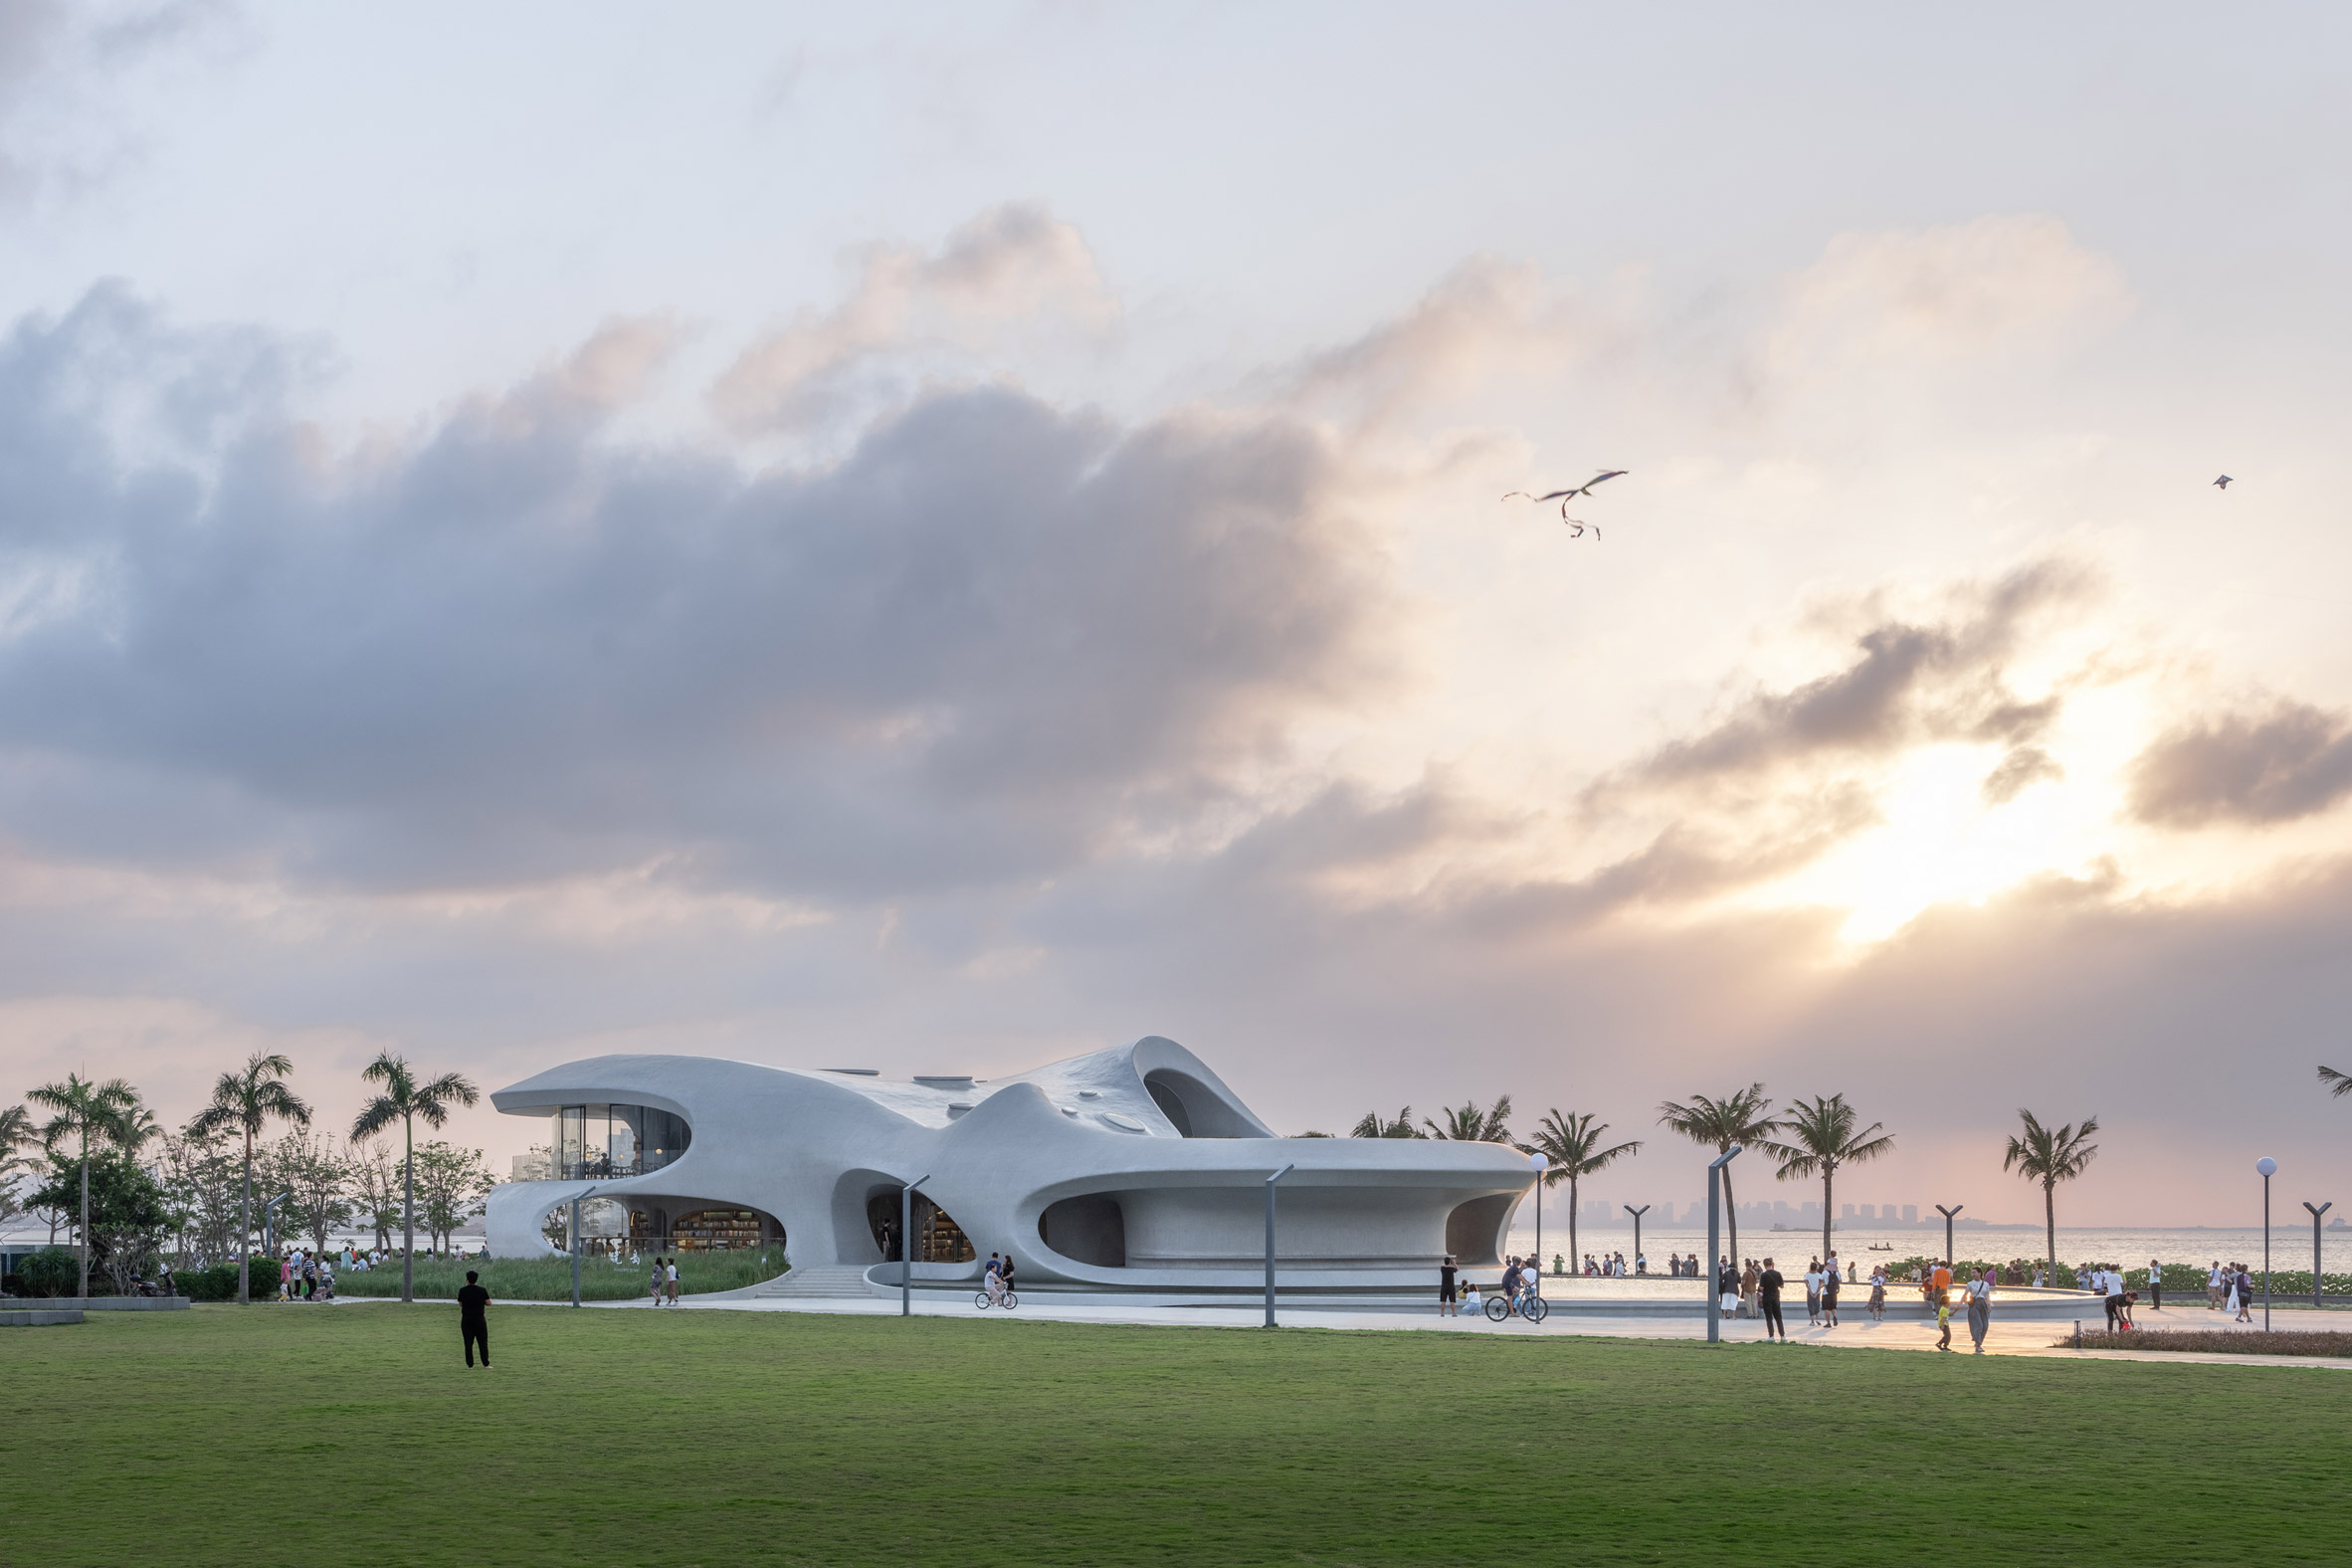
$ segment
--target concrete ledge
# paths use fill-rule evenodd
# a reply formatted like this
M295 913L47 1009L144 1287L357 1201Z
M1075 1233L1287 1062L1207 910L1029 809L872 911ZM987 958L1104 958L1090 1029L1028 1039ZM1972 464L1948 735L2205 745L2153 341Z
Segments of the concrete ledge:
M117 1296L113 1297L54 1298L60 1308L88 1311L152 1311L188 1309L192 1299L182 1296L157 1297Z
M0 1309L0 1327L46 1326L79 1323L85 1320L85 1313L78 1308Z

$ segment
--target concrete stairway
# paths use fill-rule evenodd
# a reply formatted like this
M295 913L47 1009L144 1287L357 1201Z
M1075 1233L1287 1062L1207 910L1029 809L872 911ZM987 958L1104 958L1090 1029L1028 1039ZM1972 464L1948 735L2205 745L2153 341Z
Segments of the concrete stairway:
M747 1298L840 1299L866 1299L877 1294L867 1282L864 1266L837 1266L796 1267L783 1276L751 1288L743 1293Z

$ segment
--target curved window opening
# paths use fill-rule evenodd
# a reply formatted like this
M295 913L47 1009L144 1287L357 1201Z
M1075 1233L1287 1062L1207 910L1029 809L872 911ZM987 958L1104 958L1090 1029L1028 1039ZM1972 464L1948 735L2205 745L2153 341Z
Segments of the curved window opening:
M1447 1227L1447 1250L1463 1267L1482 1267L1498 1263L1500 1234L1521 1195L1506 1193L1471 1200L1456 1207L1449 1216Z
M1189 1075L1164 1067L1144 1075L1144 1085L1156 1104L1183 1137L1235 1138L1264 1136L1261 1130L1217 1092Z
M974 1246L958 1223L923 1194L917 1191L912 1200L914 1262L950 1264L973 1262L976 1258ZM899 1234L903 1188L888 1188L874 1193L867 1202L868 1221L884 1262L904 1262Z
M553 1113L550 1141L551 1180L608 1180L645 1174L666 1167L685 1153L690 1142L690 1128L682 1116L650 1106L612 1103L561 1106Z
M1047 1207L1039 1219L1040 1238L1048 1249L1075 1262L1100 1268L1124 1268L1126 1264L1124 1217L1118 1201L1106 1194L1092 1194L1063 1199Z

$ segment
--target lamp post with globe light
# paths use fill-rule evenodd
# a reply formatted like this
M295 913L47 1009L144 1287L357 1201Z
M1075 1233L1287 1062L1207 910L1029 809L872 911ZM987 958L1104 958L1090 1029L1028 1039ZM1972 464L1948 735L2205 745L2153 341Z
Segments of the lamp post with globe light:
M1535 1203L1535 1266L1534 1273L1539 1281L1542 1273L1541 1262L1541 1205L1544 1177L1550 1162L1548 1156L1541 1151L1529 1154L1529 1164L1535 1175L1534 1189Z
M2263 1325L2266 1333L2270 1329L2270 1180L2277 1168L2277 1162L2271 1157L2265 1156L2258 1159L2255 1167L2263 1181L2263 1203L2264 1314Z

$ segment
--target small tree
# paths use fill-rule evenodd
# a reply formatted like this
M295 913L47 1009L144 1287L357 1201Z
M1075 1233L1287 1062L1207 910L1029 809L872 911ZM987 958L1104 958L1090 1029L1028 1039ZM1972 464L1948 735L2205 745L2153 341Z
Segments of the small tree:
M28 1180L37 1179L43 1170L38 1159L21 1151L37 1142L37 1137L29 1112L21 1104L0 1109L0 1223L27 1211L21 1200Z
M381 1139L353 1145L354 1183L357 1213L365 1218L373 1231L375 1248L388 1253L391 1248L391 1232L399 1224L401 1189L400 1168Z
M479 1149L459 1149L438 1140L416 1151L417 1193L436 1251L451 1243L454 1230L482 1211L483 1202L497 1183Z
M232 1240L239 1220L240 1184L243 1168L238 1149L221 1134L184 1129L177 1135L165 1134L161 1186L172 1215L182 1264L228 1260L232 1255Z
M53 1168L58 1162L61 1148L74 1143L80 1170L80 1294L87 1297L92 1251L90 1175L94 1147L101 1151L109 1144L133 1137L138 1096L125 1080L116 1078L98 1084L72 1073L64 1082L40 1085L26 1097L57 1112L40 1131ZM53 1180L47 1202L55 1207L61 1200Z
M1578 1187L1582 1175L1593 1174L1639 1151L1643 1144L1638 1140L1602 1147L1602 1138L1610 1124L1596 1122L1591 1114L1564 1113L1554 1106L1541 1121L1533 1139L1533 1149L1544 1154L1549 1163L1541 1178L1545 1185L1554 1186L1566 1179L1570 1189L1569 1225L1571 1240L1570 1258L1572 1267L1582 1267L1578 1238Z
M263 1162L270 1190L290 1193L284 1225L288 1232L308 1235L314 1253L324 1254L331 1231L347 1223L351 1215L352 1162L346 1151L338 1149L330 1137L291 1131L273 1145Z
M223 1074L216 1083L212 1103L189 1123L191 1132L241 1132L244 1142L244 1182L238 1246L238 1301L250 1302L249 1256L252 1243L253 1160L255 1142L269 1119L276 1118L306 1127L311 1111L283 1081L292 1072L291 1060L282 1054L255 1054L242 1072Z
M355 1140L374 1136L398 1121L404 1128L403 1197L402 1301L413 1301L413 1244L415 1217L415 1177L414 1122L420 1118L436 1129L445 1124L452 1104L474 1105L480 1099L479 1089L463 1077L454 1073L420 1085L406 1060L385 1052L363 1072L363 1079L385 1085L354 1120L351 1136Z
M2060 1182L2081 1176L2098 1149L2086 1140L2099 1129L2096 1116L2086 1117L2078 1126L2067 1124L2053 1129L2040 1122L2032 1111L2021 1108L2022 1134L2010 1136L2003 1167L2043 1186L2046 1200L2046 1254L2054 1279L2058 1274L2055 1251L2055 1187Z
M1810 1101L1798 1100L1781 1125L1791 1134L1791 1142L1765 1141L1764 1150L1779 1160L1778 1178L1782 1180L1804 1179L1817 1175L1824 1181L1822 1258L1826 1262L1834 1250L1831 1244L1835 1173L1844 1165L1871 1160L1893 1150L1894 1136L1882 1133L1879 1122L1857 1130L1858 1113L1840 1093Z

